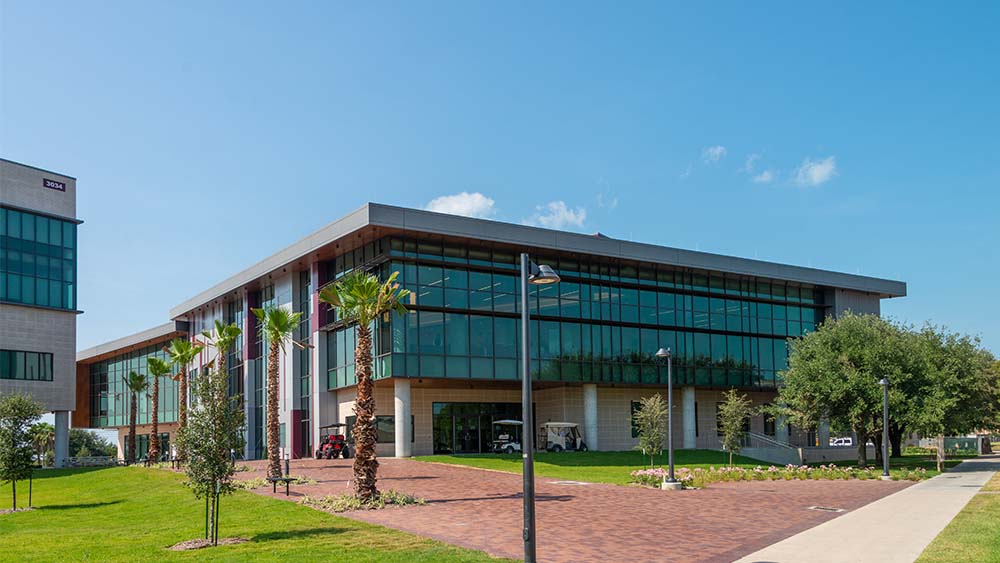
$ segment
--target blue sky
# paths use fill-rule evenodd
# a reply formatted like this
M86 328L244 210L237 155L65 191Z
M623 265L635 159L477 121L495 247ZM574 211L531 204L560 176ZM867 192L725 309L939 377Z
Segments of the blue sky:
M918 3L714 3L710 5L534 3L115 3L0 3L0 156L78 176L81 255L79 345L83 348L166 321L168 308L370 200L413 207L437 202L457 211L648 242L904 280L911 295L884 303L885 314L911 323L930 320L982 336L988 348L1000 352L997 297L1000 188L1000 65L999 5Z

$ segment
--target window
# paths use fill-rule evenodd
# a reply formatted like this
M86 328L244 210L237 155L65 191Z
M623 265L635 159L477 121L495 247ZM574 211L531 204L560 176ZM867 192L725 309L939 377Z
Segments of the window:
M637 401L632 401L631 404L630 416L631 436L633 438L639 438L639 430L637 424L636 426L635 417L636 413L641 409L641 402Z
M394 443L395 439L394 429L395 427L393 415L379 415L375 417L375 422L377 434L377 443ZM357 418L356 416L348 416L345 421L347 425L347 434L352 437L350 439L353 443L353 438L352 434ZM415 417L411 414L411 443L415 441L414 422Z
M51 353L25 351L0 350L0 379L39 381L53 381L53 357Z
M0 208L0 301L63 309L74 310L76 303L76 223L8 208Z

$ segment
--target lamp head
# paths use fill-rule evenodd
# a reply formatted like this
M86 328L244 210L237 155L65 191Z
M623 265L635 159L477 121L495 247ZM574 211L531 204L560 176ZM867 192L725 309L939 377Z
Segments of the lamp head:
M561 278L550 266L542 264L544 265L538 265L536 270L528 278L529 283L540 285L558 283Z
M656 352L655 356L661 358L670 358L672 355L670 348L661 348Z
M878 381L879 385L886 386L889 384L888 378L887 377L883 377Z

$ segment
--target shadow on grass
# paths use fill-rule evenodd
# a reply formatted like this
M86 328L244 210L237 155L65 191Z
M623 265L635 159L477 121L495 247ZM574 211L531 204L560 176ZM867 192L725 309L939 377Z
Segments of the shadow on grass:
M70 475L74 475L110 469L114 467L83 467L79 468L57 468L34 469L32 476L33 480L40 480L50 478L64 477Z
M345 529L333 527L326 527L322 528L314 528L298 530L268 532L255 535L250 541L261 542L294 539L325 535L340 534L345 532Z
M112 501L91 503L67 504L45 505L35 507L42 510L57 510L80 509L84 509L95 508L113 505L121 503L123 501L117 500Z

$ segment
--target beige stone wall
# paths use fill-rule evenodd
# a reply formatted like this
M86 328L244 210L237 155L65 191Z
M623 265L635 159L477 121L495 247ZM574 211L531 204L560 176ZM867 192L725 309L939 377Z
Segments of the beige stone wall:
M411 389L411 412L414 417L414 434L413 455L429 455L433 453L433 402L478 402L519 403L521 399L520 388L505 389L469 388L443 388L423 387L415 384ZM658 392L666 398L666 389L638 387L614 387L598 386L598 428L600 449L607 451L631 450L639 440L631 436L631 403ZM581 386L535 389L534 394L537 424L549 421L577 422L583 430L583 391ZM697 389L696 394L698 417L697 447L715 449L720 447L716 431L716 403L722 401L722 392ZM379 380L375 387L376 415L394 415L393 380ZM356 391L353 387L336 391L337 409L340 423L353 414L353 407ZM674 444L678 450L683 442L683 419L681 403L681 391L678 387L674 392ZM775 395L772 391L747 393L756 407L771 402ZM378 456L394 456L394 443L378 444ZM755 415L751 421L751 431L763 432L763 415Z

